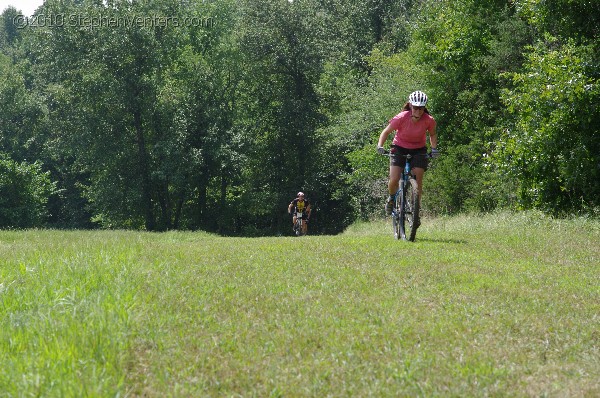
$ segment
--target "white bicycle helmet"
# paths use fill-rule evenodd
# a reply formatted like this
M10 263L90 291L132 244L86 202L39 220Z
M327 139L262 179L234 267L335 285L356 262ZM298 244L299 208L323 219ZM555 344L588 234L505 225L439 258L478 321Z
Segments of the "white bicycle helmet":
M427 100L428 100L427 96L424 92L420 91L415 91L410 94L409 99L409 103L414 106L424 106L427 104Z
M302 196L303 198L304 194L303 192L298 192L297 196L300 197Z

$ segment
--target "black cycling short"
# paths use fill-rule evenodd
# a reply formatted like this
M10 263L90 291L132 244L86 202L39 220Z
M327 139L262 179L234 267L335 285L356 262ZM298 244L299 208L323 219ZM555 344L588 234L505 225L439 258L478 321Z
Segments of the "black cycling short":
M427 153L427 148L425 147L420 148L416 149L411 149L403 148L398 146L392 145L390 152L394 155L390 157L390 165L394 166L398 166L403 168L406 162L406 154L414 155L418 155L411 158L411 164L412 168L421 168L427 171L428 165L428 159L426 155Z

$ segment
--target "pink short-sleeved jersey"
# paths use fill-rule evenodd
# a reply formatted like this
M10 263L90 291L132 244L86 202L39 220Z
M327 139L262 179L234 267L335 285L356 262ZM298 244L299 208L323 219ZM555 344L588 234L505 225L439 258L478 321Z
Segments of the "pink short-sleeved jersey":
M403 111L391 119L390 123L396 132L392 144L398 146L409 149L418 149L426 146L426 133L433 131L436 125L435 119L427 113L423 113L422 117L415 123L411 122L411 111Z

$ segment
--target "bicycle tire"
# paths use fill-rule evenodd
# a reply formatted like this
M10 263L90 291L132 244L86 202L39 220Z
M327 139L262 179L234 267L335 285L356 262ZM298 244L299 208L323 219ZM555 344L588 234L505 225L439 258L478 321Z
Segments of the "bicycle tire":
M399 238L397 239L407 240L406 235L406 211L407 207L406 200L406 191L405 186L408 185L401 181L402 186L401 189L401 195L399 209Z
M414 241L416 237L416 232L420 224L420 203L418 189L418 184L414 178L410 178L406 188L405 197L405 220L408 226L407 232L404 236L404 238L410 241Z
M298 218L296 221L295 228L294 228L296 236L302 236L303 234L302 229L302 225L300 220Z
M392 211L392 226L395 239L401 239L402 234L401 229L401 208L402 198L401 200L403 190L401 189L396 195L394 202L394 205Z

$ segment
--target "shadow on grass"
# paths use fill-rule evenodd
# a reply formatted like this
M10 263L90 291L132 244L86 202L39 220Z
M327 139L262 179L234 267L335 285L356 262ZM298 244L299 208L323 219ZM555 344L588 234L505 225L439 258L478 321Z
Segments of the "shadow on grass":
M416 241L421 242L441 243L458 244L466 244L467 240L462 239L442 238L421 238L417 235L416 240Z

